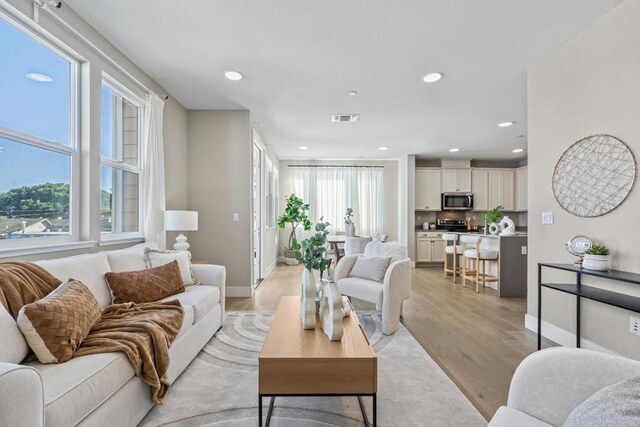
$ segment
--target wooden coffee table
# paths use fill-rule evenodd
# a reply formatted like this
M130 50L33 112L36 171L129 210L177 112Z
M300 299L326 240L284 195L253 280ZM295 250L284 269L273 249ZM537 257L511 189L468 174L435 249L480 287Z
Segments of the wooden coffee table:
M344 335L341 341L331 342L321 329L319 317L316 321L316 328L312 330L303 330L300 318L300 298L296 296L285 296L280 298L279 304L259 358L259 426L263 425L262 403L264 397L271 397L265 424L268 427L273 409L275 397L282 396L353 396L357 397L364 419L365 426L370 426L361 396L371 396L373 405L372 425L377 426L377 357L355 313L343 319Z

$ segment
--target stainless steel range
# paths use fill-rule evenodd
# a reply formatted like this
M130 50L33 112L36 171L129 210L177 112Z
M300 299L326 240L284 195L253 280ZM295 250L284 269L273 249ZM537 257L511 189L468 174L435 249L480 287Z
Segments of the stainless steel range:
M442 229L449 231L457 231L462 232L466 231L466 223L464 218L460 219L437 219L437 228Z

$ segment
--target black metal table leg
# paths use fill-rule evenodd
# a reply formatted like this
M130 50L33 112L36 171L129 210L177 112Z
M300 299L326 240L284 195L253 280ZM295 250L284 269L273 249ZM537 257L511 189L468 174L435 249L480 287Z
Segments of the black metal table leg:
M576 295L576 347L580 349L581 342L580 344L581 328L581 297L578 295ZM579 288L581 285L581 274L577 272L577 284Z
M358 402L363 416L365 427L369 427L369 422L368 417L366 413L366 410L363 403L362 398L361 396L357 396Z
M262 410L262 395L259 395L259 427L262 427L263 423Z
M269 408L267 414L266 422L265 423L265 427L269 427L274 405L275 396L272 396L270 401Z
M541 330L542 322L541 318L542 308L542 285L541 276L542 266L538 264L538 317L537 322L538 326L537 331L538 335L537 336L537 349L541 351Z
M377 395L375 392L372 397L373 407L373 427L377 427Z

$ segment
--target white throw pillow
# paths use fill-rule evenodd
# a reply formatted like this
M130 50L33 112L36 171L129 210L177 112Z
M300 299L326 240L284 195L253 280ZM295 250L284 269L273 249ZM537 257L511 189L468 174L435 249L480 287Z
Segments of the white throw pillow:
M27 356L29 349L27 343L16 322L4 307L0 304L0 337L2 337L2 342L0 345L0 362L19 364Z
M184 251L165 251L146 249L146 255L151 268L167 264L177 260L184 286L195 284L191 268L189 253Z
M382 283L386 272L391 262L391 257L373 257L359 256L356 261L348 277L354 277L373 281Z

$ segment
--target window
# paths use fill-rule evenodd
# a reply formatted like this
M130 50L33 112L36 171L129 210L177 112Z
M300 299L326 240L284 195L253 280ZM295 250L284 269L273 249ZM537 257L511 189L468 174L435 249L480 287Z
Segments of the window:
M46 45L0 18L0 105L0 241L43 237L69 239L73 234L76 218L74 214L72 193L75 189L72 173L76 155L76 61Z
M364 236L372 236L378 233L384 233L384 203L383 188L384 168L375 166L368 167L362 166L353 167L331 166L291 166L293 170L294 193L310 205L310 219L316 223L322 217L332 225L333 232L344 232L344 216L347 208L352 208L354 212L354 220L357 234Z
M105 80L102 87L101 136L100 202L100 227L102 233L141 233L141 217L140 198L141 179L140 156L140 123L141 101L113 82Z

